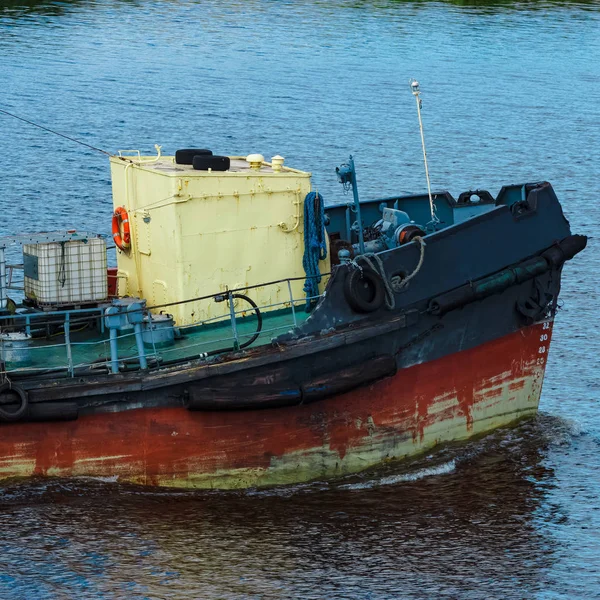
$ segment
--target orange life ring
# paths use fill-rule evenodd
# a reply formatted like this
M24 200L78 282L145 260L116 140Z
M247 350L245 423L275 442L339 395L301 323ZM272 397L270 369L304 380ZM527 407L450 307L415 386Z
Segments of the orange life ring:
M115 209L112 219L112 233L115 244L122 251L127 251L131 246L131 240L129 220L127 210L122 206ZM122 237L121 234L121 227L122 229Z

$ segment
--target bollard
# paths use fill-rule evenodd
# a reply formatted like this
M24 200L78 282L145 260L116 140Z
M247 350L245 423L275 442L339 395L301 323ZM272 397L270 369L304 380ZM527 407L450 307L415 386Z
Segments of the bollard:
M109 329L110 339L111 371L114 375L119 373L118 349L117 339L121 316L120 317L121 310L116 306L110 306L104 311L105 317L104 319L106 327Z
M134 302L127 307L127 317L130 324L134 326L134 331L141 369L146 369L148 368L142 334L142 325L144 317L144 312L142 304L137 302Z

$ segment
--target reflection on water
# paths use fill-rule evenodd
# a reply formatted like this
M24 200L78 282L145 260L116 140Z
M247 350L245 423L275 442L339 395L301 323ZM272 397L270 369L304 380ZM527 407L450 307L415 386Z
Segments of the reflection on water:
M289 165L313 171L314 182L327 201L344 200L333 169L352 152L356 157L360 192L364 199L420 191L425 187L418 124L407 83L410 76L420 79L432 185L456 193L484 187L496 194L502 184L547 179L553 183L575 232L591 235L587 251L567 265L542 402L546 417L402 467L396 466L330 484L228 494L147 491L108 482L84 480L9 484L0 490L1 545L0 598L438 598L591 598L600 590L599 415L600 322L597 318L600 204L597 200L600 128L600 5L596 2L395 2L391 1L267 2L254 0L45 2L0 2L0 107L112 152L133 146L148 151L160 142L167 153L181 147L211 147L218 153L284 155ZM0 116L0 137L4 144L0 182L0 234L24 230L71 228L109 233L112 206L106 157Z
M379 470L350 480L261 491L223 493L152 490L97 481L62 481L12 484L5 489L2 501L4 571L10 576L0 581L0 594L12 589L23 597L50 598L58 591L79 598L114 597L251 598L421 598L425 597L478 598L532 597L551 585L561 549L552 531L555 525L566 526L565 508L554 501L555 474L547 459L549 450L571 445L582 436L572 422L543 415L532 421L464 446L457 446L407 465ZM571 590L590 590L579 582Z

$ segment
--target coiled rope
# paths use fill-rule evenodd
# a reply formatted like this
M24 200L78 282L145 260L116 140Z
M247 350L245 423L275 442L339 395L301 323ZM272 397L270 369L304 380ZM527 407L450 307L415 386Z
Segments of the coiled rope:
M385 303L387 310L394 310L396 303L394 293L399 293L408 283L412 279L419 273L424 261L424 254L426 243L419 235L412 239L419 244L420 250L420 255L419 260L414 270L410 274L403 278L399 276L387 277L383 263L380 257L374 253L367 253L356 257L351 263L356 268L363 270L358 261L363 260L372 270L378 273L383 281L386 293Z
M318 192L309 192L304 201L304 245L303 266L307 277L304 286L304 290L306 294L306 302L305 311L310 312L314 307L316 303L315 297L319 295L318 286L321 280L319 262L327 257L327 249L325 227L324 200Z

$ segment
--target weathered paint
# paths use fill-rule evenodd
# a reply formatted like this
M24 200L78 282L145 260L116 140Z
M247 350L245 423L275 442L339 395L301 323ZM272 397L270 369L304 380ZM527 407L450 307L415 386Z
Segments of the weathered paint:
M305 197L311 190L310 173L285 167L276 172L266 161L257 169L252 169L244 157L231 157L231 166L226 172L194 170L191 165L176 164L173 157L164 156L156 160L147 156L135 161L114 157L110 158L114 207L125 206L129 213L132 245L130 251L117 253L119 272L119 294L147 298L148 306L175 303L169 309L179 327L230 314L227 303L216 303L212 300L178 303L183 299L197 298L229 289L244 289L250 286L261 286L252 290L252 298L261 308L290 301L290 293L287 284L263 286L265 282L299 278L291 282L292 294L297 301L304 299L303 238L303 206ZM330 272L330 261L327 257L320 265L322 274Z
M492 342L402 370L392 377L321 402L288 408L246 411L190 412L182 408L150 408L85 416L74 422L3 425L0 443L0 476L117 476L120 480L151 485L211 488L236 488L292 483L356 472L384 461L411 456L443 442L462 440L502 426L537 411L551 333L550 321L525 328Z

